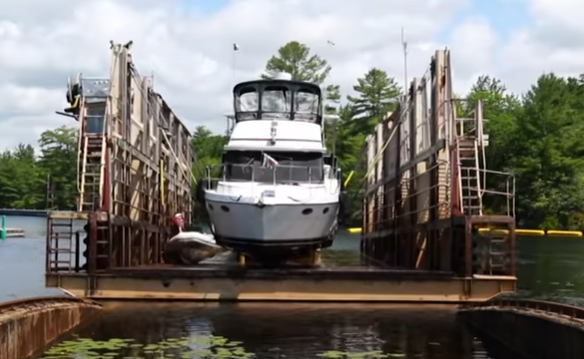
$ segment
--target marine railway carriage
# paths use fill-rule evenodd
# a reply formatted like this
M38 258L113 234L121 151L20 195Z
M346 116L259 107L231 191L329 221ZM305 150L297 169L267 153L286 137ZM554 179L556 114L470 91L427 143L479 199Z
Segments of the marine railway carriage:
M234 86L234 125L220 165L209 167L206 181L201 184L199 200L205 203L213 233L218 243L242 253L263 264L282 265L288 259L310 258L317 262L319 249L331 246L338 229L341 214L339 210L342 184L339 164L334 154L328 154L325 143L324 128L326 116L323 110L323 93L318 85L306 82L291 80L287 74L281 74L278 78L243 82ZM212 173L216 169L219 176L213 179Z
M142 162L120 156L117 167L147 181L140 187L132 186L126 177L113 177L124 190L118 208L127 210L113 214L101 210L69 213L53 212L48 215L46 287L59 287L76 296L104 299L210 300L341 301L478 302L487 300L501 293L514 291L516 281L513 215L484 216L477 207L476 195L478 184L465 184L460 173L475 174L481 166L465 166L460 163L468 160L478 142L450 131L446 137L444 127L452 129L469 121L475 129L479 115L472 119L458 119L450 115L452 98L450 51L437 51L426 74L420 79L415 79L408 96L393 115L381 124L368 142L370 159L383 151L373 173L365 188L366 195L361 253L375 259L370 267L329 267L325 261L323 268L309 269L288 268L261 269L209 264L192 267L171 266L162 263L162 246L169 236L166 231L180 199L188 199L175 193L181 167L165 165L163 172L150 172L149 166L142 166L148 157L138 157ZM83 243L84 232L72 225L73 218L88 219L93 223L88 248ZM164 208L166 212L132 209L133 200L141 195L156 208ZM135 69L127 65L127 50L113 47L113 62L123 63L122 72ZM125 95L112 97L116 102L112 109L129 108L130 93L122 91ZM109 144L122 155L131 151L135 157L141 154L127 145L124 152L120 140ZM124 89L124 77L116 75L111 78L113 88ZM133 124L127 116L129 110L120 119L120 128L127 128ZM412 155L403 157L401 162L392 157L399 148ZM500 229L487 236L478 231L478 226ZM409 118L407 122L393 121L406 113ZM461 160L450 160L446 154L460 155ZM393 141L388 141L396 125L398 129ZM505 193L503 199L513 201L512 193ZM133 219L126 213L143 214ZM414 182L410 189L403 185ZM143 113L137 107L134 113Z

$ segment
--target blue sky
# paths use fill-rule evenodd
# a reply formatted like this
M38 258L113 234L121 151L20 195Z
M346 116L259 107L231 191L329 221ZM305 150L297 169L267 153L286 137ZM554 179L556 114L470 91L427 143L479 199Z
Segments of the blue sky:
M449 28L455 27L458 24L470 18L485 17L487 18L492 28L500 38L504 38L510 34L513 30L529 24L530 20L528 11L525 0L471 0L469 4L459 11L451 20ZM447 35L447 29L440 35ZM442 40L448 40L444 36L440 36Z
M501 37L509 34L511 30L528 25L530 21L528 10L526 5L526 1L520 0L473 0L472 8L474 14L482 14L488 17L489 21Z
M526 1L522 0L470 0L468 4L453 17L448 28L441 31L439 36L440 40L447 42L449 29L466 20L473 17L486 17L498 36L504 38L509 35L512 30L526 25L530 23L529 15L527 10ZM195 10L205 13L210 14L214 13L220 10L232 0L179 0L186 9Z
M228 4L230 0L181 0L181 2L185 8L195 9L204 13L213 13L218 11L223 8L227 4Z

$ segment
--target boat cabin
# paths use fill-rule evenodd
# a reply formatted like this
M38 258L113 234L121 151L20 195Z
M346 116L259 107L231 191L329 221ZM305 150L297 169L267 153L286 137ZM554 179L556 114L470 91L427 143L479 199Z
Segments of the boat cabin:
M324 161L323 154L316 152L283 152L279 151L266 153L262 151L227 151L223 156L223 163L225 166L225 177L227 181L244 182L250 181L263 183L286 184L311 183L320 183L323 181L324 169L323 170Z
M254 120L285 120L309 122L322 125L322 93L319 86L311 83L299 81L278 79L269 79L244 82L234 86L234 99L235 122Z

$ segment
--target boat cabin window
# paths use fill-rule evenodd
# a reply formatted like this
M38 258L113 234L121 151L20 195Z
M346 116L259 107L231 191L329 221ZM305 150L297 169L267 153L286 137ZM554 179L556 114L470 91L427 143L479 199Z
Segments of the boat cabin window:
M323 153L297 152L272 152L250 151L227 151L223 157L223 163L225 166L225 176L227 181L251 181L263 183L270 183L295 185L303 183L319 183L323 181Z
M296 94L295 99L295 118L300 121L315 122L319 113L319 109L320 105L319 96L312 92L300 89Z
M236 99L236 109L240 114L242 120L253 120L257 119L256 115L259 110L259 95L255 88L251 87L242 90L239 95Z
M261 109L263 113L262 119L263 118L275 119L284 118L290 119L291 109L291 94L287 87L277 86L269 86L263 89L262 96Z
M237 85L234 90L234 98L235 116L236 122L261 119L272 120L277 119L302 121L321 124L322 120L321 105L322 107L321 91L318 86L308 83L291 81L269 80L263 80L259 81L249 82Z

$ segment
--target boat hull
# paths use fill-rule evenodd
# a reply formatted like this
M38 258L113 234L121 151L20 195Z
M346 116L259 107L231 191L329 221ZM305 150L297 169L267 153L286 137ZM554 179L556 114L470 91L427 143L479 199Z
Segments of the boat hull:
M234 249L244 252L268 253L272 254L299 251L303 249L317 248L330 245L337 229L337 222L339 206L339 202L323 203L269 204L226 202L206 199L207 211L214 229L214 234L218 244L228 246Z
M195 265L224 251L222 247L216 244L216 241L210 236L195 232L182 232L169 240L165 246L163 253L164 260L167 263L178 265Z

